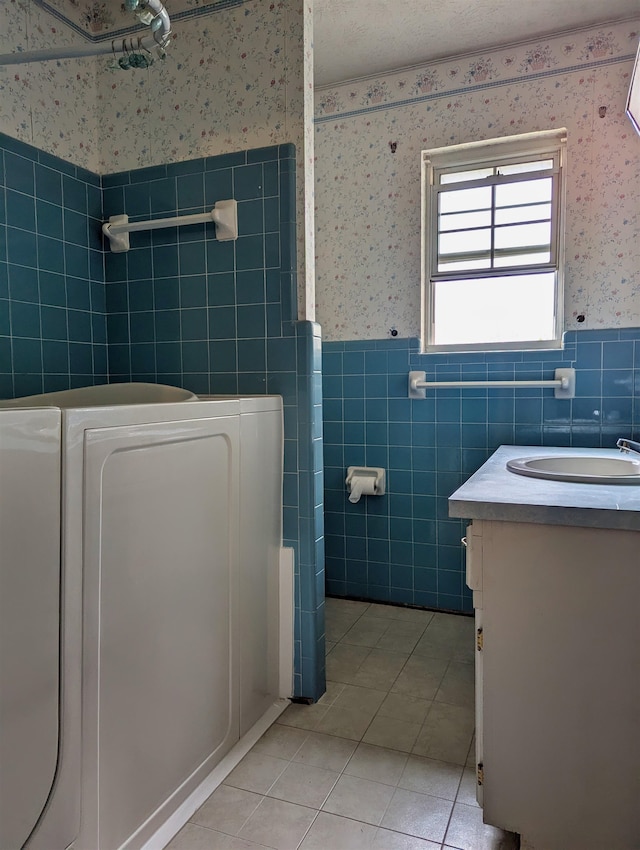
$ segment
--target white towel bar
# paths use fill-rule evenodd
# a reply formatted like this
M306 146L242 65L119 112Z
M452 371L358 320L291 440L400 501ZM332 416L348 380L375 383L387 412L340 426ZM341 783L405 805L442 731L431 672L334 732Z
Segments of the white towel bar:
M554 379L548 380L506 380L484 381L441 381L427 382L425 371L410 371L409 376L409 398L426 398L426 388L462 388L473 387L478 388L482 387L487 388L495 387L502 388L555 388L555 398L575 398L575 368L557 368Z
M112 252L125 252L129 250L129 233L133 232L200 223L214 222L216 226L216 238L220 241L236 240L238 235L237 214L237 202L232 199L217 202L209 212L143 221L130 223L126 214L112 216L102 226L103 233L109 239Z

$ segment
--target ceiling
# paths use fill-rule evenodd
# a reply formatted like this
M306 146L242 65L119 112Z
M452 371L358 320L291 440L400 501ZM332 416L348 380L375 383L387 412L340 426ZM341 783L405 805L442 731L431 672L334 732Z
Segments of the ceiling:
M632 18L640 14L640 0L346 0L314 0L314 49L315 83L317 87L468 53L487 50L583 27Z

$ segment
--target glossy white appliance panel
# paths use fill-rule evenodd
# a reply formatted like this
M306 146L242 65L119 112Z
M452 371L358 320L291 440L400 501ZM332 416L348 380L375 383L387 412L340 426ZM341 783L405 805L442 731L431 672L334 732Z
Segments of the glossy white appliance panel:
M0 410L0 847L13 850L23 846L36 824L47 802L56 770L59 735L60 557L59 532L60 504L60 451L61 415L58 409ZM74 837L73 824L70 831L57 837L64 848Z
M99 394L90 400L83 393L82 400L88 407L63 406L80 400L73 390L61 394L62 418L61 532L62 596L61 691L60 695L61 737L55 781L46 809L27 845L28 850L49 850L68 847L77 835L82 812L82 836L86 833L85 824L95 810L87 802L95 792L95 785L84 786L86 771L86 750L85 755L85 774L80 773L84 741L89 741L86 708L89 704L97 705L97 699L82 679L83 645L83 589L91 576L85 567L83 542L86 521L84 476L85 472L85 432L107 426L164 426L173 422L189 423L204 418L236 415L240 412L238 399L221 400L208 403L151 403L145 385L137 394L137 384L126 384L129 400L140 400L140 404L126 404L121 396L122 386L118 385L117 404L110 386L87 388ZM79 838L73 845L76 850L99 850L95 840L96 830L94 823L91 840L85 843ZM41 396L41 404L52 395ZM95 759L98 747L92 743ZM105 406L111 400L115 406Z
M232 638L236 615L237 571L232 569L237 557L239 418L233 416L177 422L94 429L85 432L84 533L84 659L83 824L80 847L121 848L151 818L130 846L139 846L143 839L212 768L239 738L236 646Z
M278 696L279 640L279 562L282 537L282 470L283 440L281 400L270 398L270 406L275 409L241 414L240 513L239 561L240 598L241 670L240 693L240 735L245 734L263 715Z

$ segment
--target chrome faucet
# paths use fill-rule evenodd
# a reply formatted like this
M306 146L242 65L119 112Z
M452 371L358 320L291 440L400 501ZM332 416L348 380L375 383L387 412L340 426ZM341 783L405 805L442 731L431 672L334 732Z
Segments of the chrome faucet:
M619 449L624 453L631 453L635 454L640 455L640 442L638 442L624 438L619 438L616 444Z

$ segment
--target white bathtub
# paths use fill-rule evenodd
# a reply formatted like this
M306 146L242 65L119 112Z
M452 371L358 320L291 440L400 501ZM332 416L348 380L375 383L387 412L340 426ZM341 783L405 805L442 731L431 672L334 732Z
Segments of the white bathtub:
M51 796L25 845L30 850L126 850L160 847L190 814L200 790L226 754L268 716L273 720L284 704L278 697L290 695L292 634L280 634L281 582L282 403L280 397L210 397L202 401L183 389L145 384L113 384L0 402L0 446L8 448L3 423L9 421L24 450L25 433L38 442L43 416L59 423L62 497L60 528L61 631L60 704L48 703L48 768L53 777ZM36 499L46 505L52 497L41 490ZM290 688L279 692L283 669ZM58 684L58 669L52 671L48 685ZM37 759L31 768L43 775ZM39 779L40 797L46 783Z
M131 382L124 382L78 388L29 396L8 400L0 400L0 408L50 407L77 408L148 404L153 403L172 403L188 401L197 401L198 397L189 391L184 389L167 385Z

